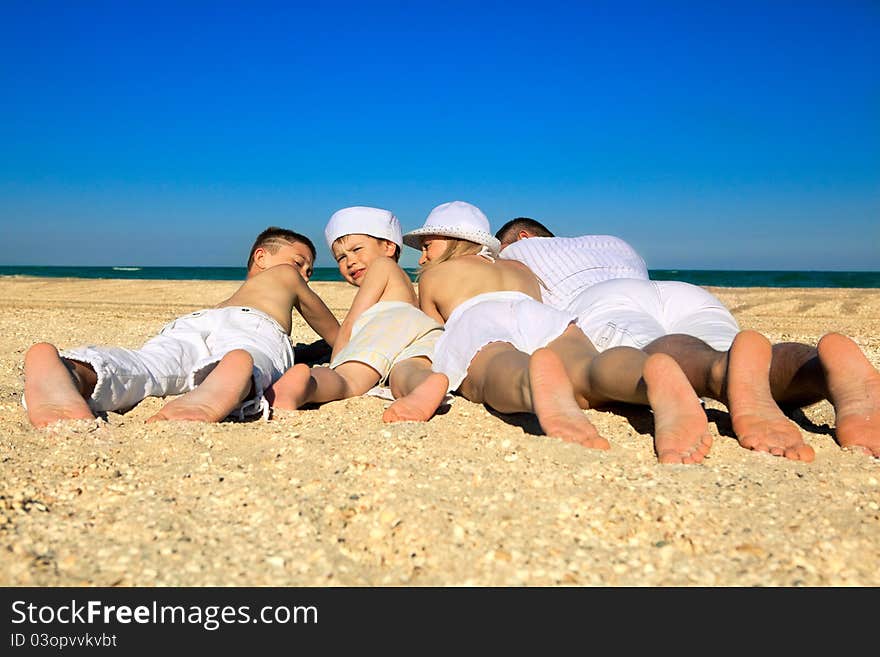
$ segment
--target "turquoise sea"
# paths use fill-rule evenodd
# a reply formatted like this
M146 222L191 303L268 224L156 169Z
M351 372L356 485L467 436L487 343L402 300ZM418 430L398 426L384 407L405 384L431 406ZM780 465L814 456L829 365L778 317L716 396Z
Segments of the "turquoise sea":
M880 272L858 271L854 272L836 271L775 271L753 270L650 270L651 278L657 280L680 280L703 286L738 287L787 287L880 288ZM131 267L57 266L0 266L0 276L26 276L49 277L173 280L243 280L246 272L245 267ZM313 281L343 281L336 267L317 267L312 278ZM414 278L415 269L407 269L408 273Z

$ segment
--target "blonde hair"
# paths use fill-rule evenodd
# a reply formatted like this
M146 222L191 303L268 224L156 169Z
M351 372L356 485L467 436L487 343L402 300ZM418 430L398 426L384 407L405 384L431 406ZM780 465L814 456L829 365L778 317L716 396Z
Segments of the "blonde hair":
M480 244L459 238L439 236L448 241L446 248L442 254L436 258L422 266L416 274L417 278L426 270L430 267L455 258L468 255L478 254L484 247Z

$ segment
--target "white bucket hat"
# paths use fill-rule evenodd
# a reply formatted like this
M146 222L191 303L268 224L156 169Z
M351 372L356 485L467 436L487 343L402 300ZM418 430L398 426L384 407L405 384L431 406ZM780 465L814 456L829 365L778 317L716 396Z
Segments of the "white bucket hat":
M484 213L477 207L469 203L461 201L453 201L436 206L428 216L423 227L409 232L403 235L403 240L406 245L421 250L421 237L428 235L457 238L477 243L489 249L494 255L500 251L500 241L491 234L489 222Z
M325 228L325 236L328 246L332 249L332 244L340 237L351 234L362 234L390 241L402 248L401 228L398 220L393 213L387 210L377 208L361 206L355 206L340 209L332 215Z

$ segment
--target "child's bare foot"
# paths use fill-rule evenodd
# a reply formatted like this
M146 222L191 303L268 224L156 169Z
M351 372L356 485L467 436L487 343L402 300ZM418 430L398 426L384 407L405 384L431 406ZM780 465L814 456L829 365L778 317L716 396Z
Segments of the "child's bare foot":
M690 464L702 462L712 446L712 438L709 432L706 415L693 388L682 370L672 358L664 354L653 354L646 360L643 370L649 402L654 414L655 449L660 463L671 463Z
M842 334L832 333L823 337L818 344L819 358L825 372L830 398L836 413L836 438L841 447L851 448L876 457L880 457L880 375L867 359L856 343Z
M311 368L304 363L298 363L288 370L266 390L265 396L273 408L288 410L296 410L306 403L315 387L315 382L311 375Z
M252 386L253 368L253 359L247 351L239 349L227 353L213 370L198 387L166 404L161 410L146 420L147 423L165 420L178 420L208 422L218 422L224 419L239 403L245 399Z
M538 418L541 427L547 436L558 437L567 442L573 442L589 448L600 449L610 449L609 441L599 435L597 430L589 421L575 400L574 391L561 359L550 349L543 348L535 351L529 361L529 382L533 409Z
M747 449L766 452L793 460L812 462L815 456L813 448L806 444L800 431L783 413L772 398L769 380L770 363L772 358L772 346L766 337L754 331L748 330L739 333L734 340L729 353L727 380L727 404L734 431L741 446Z
M449 380L445 375L438 373L432 373L409 394L395 400L384 412L382 418L384 422L389 423L403 421L427 421L432 417L444 399L448 390Z
M24 372L25 379L24 394L28 417L34 427L44 427L58 420L95 419L79 390L71 372L62 360L56 348L49 343L39 343L32 346L25 355Z

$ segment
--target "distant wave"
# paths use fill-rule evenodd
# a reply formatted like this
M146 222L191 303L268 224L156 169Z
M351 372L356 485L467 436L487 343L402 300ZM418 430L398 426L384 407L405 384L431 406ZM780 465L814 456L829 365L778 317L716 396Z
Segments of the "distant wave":
M111 269L118 271L139 271L143 269L140 267L119 267L115 266Z

